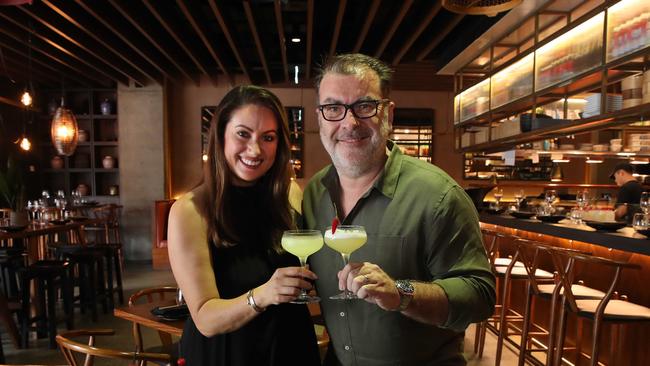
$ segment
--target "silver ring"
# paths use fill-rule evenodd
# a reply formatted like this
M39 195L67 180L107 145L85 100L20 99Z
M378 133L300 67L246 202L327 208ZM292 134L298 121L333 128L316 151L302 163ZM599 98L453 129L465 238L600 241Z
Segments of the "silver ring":
M364 282L362 283L367 284L371 281L370 280L367 275L363 274L362 275L364 279Z

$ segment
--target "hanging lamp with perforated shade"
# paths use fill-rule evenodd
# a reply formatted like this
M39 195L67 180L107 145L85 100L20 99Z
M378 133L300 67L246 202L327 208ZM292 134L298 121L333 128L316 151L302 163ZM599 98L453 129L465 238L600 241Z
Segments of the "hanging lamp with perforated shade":
M76 148L78 139L78 127L76 119L73 113L65 107L63 97L62 99L61 106L56 110L51 126L51 137L53 145L59 154L66 156L71 156L74 152Z
M523 0L443 0L442 5L444 8L452 12L467 15L486 15L491 17L501 12L507 11L520 4Z

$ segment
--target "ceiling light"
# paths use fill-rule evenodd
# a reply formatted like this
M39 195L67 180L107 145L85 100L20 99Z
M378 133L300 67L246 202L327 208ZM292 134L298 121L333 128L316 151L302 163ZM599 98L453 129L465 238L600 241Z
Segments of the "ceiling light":
M74 115L71 110L65 108L63 98L62 99L61 106L56 111L51 126L51 136L52 142L58 153L62 155L69 156L73 155L77 145L78 139L78 126Z
M26 135L22 135L22 137L18 139L15 143L18 144L21 149L25 151L30 151L31 149L31 145L32 145L29 139Z
M563 181L563 172L560 166L556 164L553 164L551 172L551 182L559 182Z
M299 84L299 76L298 78L299 72L299 66L295 65L297 66L294 66L294 82L295 84Z
M27 107L31 106L33 99L28 90L25 90L21 97L21 103L26 107Z
M299 43L301 42L301 38L297 37L293 37L292 39L291 37L291 42L294 43Z
M586 162L587 163L593 164L594 163L603 163L603 160L601 159L595 158L591 158L587 157Z
M630 160L630 164L640 165L643 164L649 164L650 162L650 160L646 158L634 158Z

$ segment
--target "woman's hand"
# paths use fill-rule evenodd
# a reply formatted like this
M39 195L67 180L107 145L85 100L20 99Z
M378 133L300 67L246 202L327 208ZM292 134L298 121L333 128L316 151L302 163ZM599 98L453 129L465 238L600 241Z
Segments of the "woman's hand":
M264 308L270 305L275 305L292 301L299 295L302 289L310 290L313 286L307 279L313 280L317 279L316 274L306 268L300 267L285 267L277 269L269 280L261 286L255 289L254 294L254 300L259 307Z

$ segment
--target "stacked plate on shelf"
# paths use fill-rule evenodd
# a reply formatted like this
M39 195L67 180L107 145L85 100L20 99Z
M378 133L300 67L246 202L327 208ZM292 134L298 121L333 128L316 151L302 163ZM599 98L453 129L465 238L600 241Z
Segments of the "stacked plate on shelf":
M582 114L582 118L587 118L598 115L600 114L601 106L601 93L594 93L585 98L587 102L585 106L584 110ZM606 100L606 109L605 113L616 111L622 109L622 95L608 94Z

